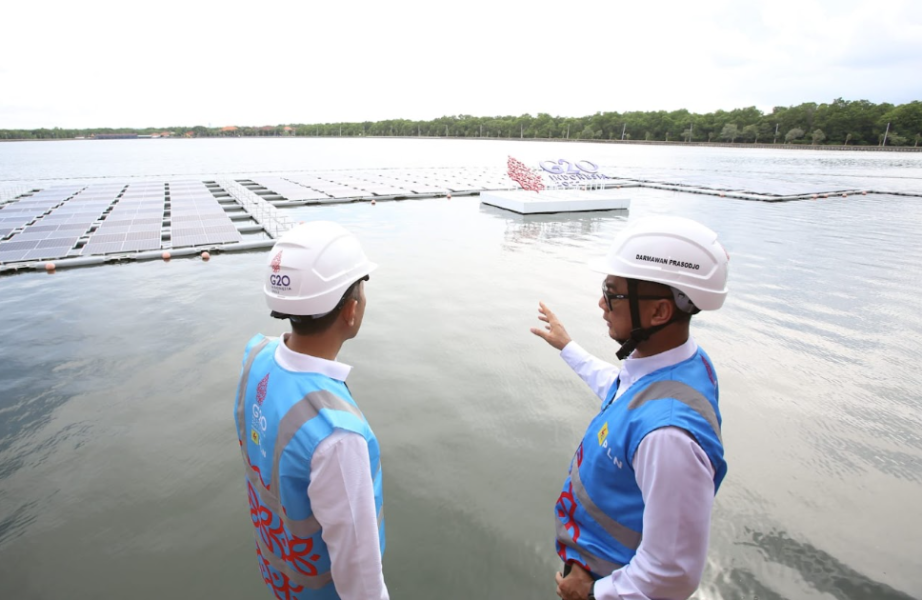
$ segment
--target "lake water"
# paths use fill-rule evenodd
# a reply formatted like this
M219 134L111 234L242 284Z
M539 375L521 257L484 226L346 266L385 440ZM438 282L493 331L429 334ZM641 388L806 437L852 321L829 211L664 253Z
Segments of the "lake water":
M616 360L597 306L599 277L584 266L589 258L601 255L628 218L664 213L693 217L718 230L731 255L731 294L722 310L695 318L692 331L718 367L729 471L715 503L709 561L697 599L905 599L922 597L922 373L917 364L922 356L920 198L884 194L773 204L633 188L631 211L524 217L481 206L477 197L293 208L296 219L335 219L359 235L370 257L381 265L369 284L365 326L339 357L355 367L349 384L382 443L388 539L384 573L393 598L554 598L553 510L570 458L599 403L550 347L530 334L539 299L555 309L573 337L598 356ZM242 348L253 333L280 334L283 324L268 317L260 291L264 252L190 259L24 274L0 279L0 598L267 598L255 561L232 410ZM781 193L855 188L904 193L922 193L922 154L855 153L618 146L573 143L429 140L237 139L0 143L0 188L88 181L364 168L504 165L507 154L529 163L560 158L592 160L618 176Z

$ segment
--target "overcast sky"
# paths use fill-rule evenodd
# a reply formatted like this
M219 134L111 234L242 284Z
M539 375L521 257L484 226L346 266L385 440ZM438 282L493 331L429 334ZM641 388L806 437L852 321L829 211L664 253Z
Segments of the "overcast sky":
M899 104L922 99L922 0L859 0L537 1L472 0L461 2L234 1L161 0L143 3L105 0L5 2L0 45L0 128L207 125L215 126L377 120L392 118L426 119L455 114L486 116L545 112L562 116L581 116L603 111L688 109L696 113L755 105L764 111L808 101L829 102L838 97Z

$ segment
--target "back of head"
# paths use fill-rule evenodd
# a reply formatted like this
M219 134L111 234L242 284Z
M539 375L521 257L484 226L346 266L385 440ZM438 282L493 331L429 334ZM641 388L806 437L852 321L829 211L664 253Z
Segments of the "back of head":
M264 285L264 295L273 316L278 318L305 317L316 318L328 314L337 307L348 289L376 269L377 265L369 261L356 237L337 223L326 221L315 221L300 224L282 235L273 247L268 257Z
M633 221L623 230L617 234L606 257L591 262L589 267L599 272L629 279L659 283L673 288L677 305L681 311L693 314L701 310L717 310L722 306L728 292L727 286L729 255L719 241L715 232L697 221L681 217L667 216L652 216Z

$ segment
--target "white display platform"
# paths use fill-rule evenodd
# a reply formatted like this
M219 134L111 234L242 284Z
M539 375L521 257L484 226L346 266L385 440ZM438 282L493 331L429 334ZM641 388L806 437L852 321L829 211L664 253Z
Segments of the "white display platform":
M480 194L482 203L522 214L532 214L629 209L630 199L623 197L621 190L605 189L596 190L546 190L539 193L524 190L506 191L485 191Z

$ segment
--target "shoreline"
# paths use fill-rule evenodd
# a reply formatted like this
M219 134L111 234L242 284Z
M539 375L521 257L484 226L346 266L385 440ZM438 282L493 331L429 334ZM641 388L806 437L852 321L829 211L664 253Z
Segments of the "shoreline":
M820 151L870 152L922 152L922 146L866 146L794 144L779 144L671 141L546 138L471 137L439 136L213 136L185 137L155 138L161 140L224 139L376 139L463 140L500 141L585 143L627 145L673 146L742 149L770 149ZM134 141L147 138L135 138L102 140L69 138L49 139L23 139L0 139L0 143L102 141Z

